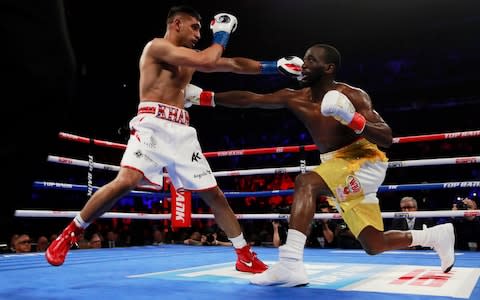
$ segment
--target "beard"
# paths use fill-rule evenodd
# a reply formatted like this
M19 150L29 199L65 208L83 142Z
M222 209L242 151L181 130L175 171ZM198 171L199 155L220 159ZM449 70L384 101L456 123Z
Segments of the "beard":
M321 81L324 76L324 74L320 72L316 73L311 73L307 76L299 80L299 83L302 88L310 87Z
M309 80L305 80L301 79L298 82L300 87L302 88L306 88L311 86L312 84L313 83Z

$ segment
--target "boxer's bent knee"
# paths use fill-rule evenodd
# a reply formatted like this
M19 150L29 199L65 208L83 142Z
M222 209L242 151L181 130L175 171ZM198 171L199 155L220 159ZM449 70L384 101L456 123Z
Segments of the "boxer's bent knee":
M371 226L366 226L361 232L358 238L365 252L370 255L376 255L381 253L385 251L386 247L385 243L386 243L383 232L380 231Z
M118 186L124 188L135 188L143 178L143 174L138 171L132 169L126 168L122 168L114 180L113 183Z

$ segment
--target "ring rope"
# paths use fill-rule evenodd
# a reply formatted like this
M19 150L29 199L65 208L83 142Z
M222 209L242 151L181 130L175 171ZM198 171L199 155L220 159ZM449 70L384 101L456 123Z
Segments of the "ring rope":
M392 161L387 164L389 168L409 167L420 166L446 165L455 164L461 164L480 163L480 156L472 156L470 157L462 157L446 158L428 159L397 161ZM268 168L241 170L219 171L213 172L214 177L240 176L249 175L259 175L283 173L301 172L302 166L296 167ZM85 167L89 167L89 162L82 160L64 157L49 155L47 159L48 162ZM114 171L119 171L121 167L113 165L98 163L93 163L93 167L98 169ZM312 170L317 166L305 166L305 170L310 171ZM168 176L168 173L164 173L164 176Z
M464 182L453 182L418 184L384 185L379 187L378 192L393 191L404 191L434 189L444 189L480 187L480 181L468 181ZM311 151L317 149L316 145L306 145L304 146L293 146L249 149L209 152L204 153L204 157L216 157L290 152ZM412 216L421 217L439 217L448 216L453 217L480 216L480 210L456 211L450 210L446 211L396 212L381 212L382 218L408 217ZM389 168L416 166L448 164L456 164L475 163L479 162L479 157L459 157L455 158L431 159L390 162ZM480 130L472 131L401 137L393 138L393 143L404 143L474 137L480 136ZM14 216L23 217L75 217L79 211L50 211L28 210L17 210ZM160 220L171 218L171 214L120 213L116 212L107 212L99 218L120 218ZM87 138L62 132L58 135L64 139L85 143L89 143L110 148L125 149L126 145L112 142ZM275 191L251 192L225 192L225 197L232 198L252 196L288 195L292 194L294 190L273 190ZM85 190L88 186L62 183L35 181L34 188L46 188L78 190ZM237 214L237 219L287 219L290 214ZM239 173L244 171L261 172L268 170L278 173L291 168L269 168L265 169L232 171L223 171L220 176L247 175ZM314 219L340 219L341 215L337 213L314 214ZM53 157L54 161L73 165L77 163L81 165L84 161L58 157ZM117 170L118 166L94 163L94 167L98 167L107 170ZM192 214L192 218L214 219L214 214ZM153 194L157 195L162 194L142 191L132 191L131 194L138 195ZM298 172L301 167L292 167L291 172ZM96 191L99 187L93 187Z
M432 183L412 184L390 185L383 185L379 187L378 192L401 191L430 190L464 188L469 188L480 187L480 181L465 181L461 182L454 182ZM294 190L292 189L288 189L284 190L278 190L254 192L241 192L225 191L224 193L227 198L240 198L252 196L255 197L267 197L277 195L281 196L293 194ZM88 187L84 185L52 182L35 181L33 187L37 189L69 190L78 191L85 191ZM170 193L164 193L134 190L129 193L134 196L149 195L154 195L168 197ZM95 191L100 187L93 186ZM197 194L193 193L192 197Z
M437 211L426 211L404 212L381 212L382 218L430 217L457 217L480 216L480 210L439 210ZM67 218L75 217L80 211L65 211L43 210L15 210L15 217L58 217ZM171 219L171 214L130 213L114 212L107 212L98 218L114 218L133 219L156 220L167 220ZM288 219L289 214L283 214L274 213L270 214L236 214L237 219ZM341 215L338 213L316 213L313 219L342 219ZM192 219L215 219L214 214L191 214Z
M247 149L233 150L209 152L203 153L205 157L243 156L244 155L270 154L277 153L286 153L317 150L316 145L312 144L309 145L261 148ZM474 137L480 136L480 130L473 130L475 131L470 131L447 133L442 133L422 135L399 137L393 138L393 144L440 140ZM84 137L68 133L60 132L58 136L62 139L83 143L90 143L92 139L95 146L96 145L110 148L125 149L127 145L108 141Z

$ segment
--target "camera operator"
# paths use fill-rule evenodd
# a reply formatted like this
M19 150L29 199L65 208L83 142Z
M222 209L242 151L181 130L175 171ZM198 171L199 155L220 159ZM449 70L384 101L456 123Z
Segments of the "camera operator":
M480 251L480 217L473 215L465 215L467 216L454 218L452 223L454 224L456 235L455 248L461 250L465 250ZM477 203L471 199L467 198L463 198L453 203L452 210L477 210Z
M307 247L331 248L335 248L336 246L335 231L339 222L343 220L327 219L322 219L320 220L316 220L312 222L311 229L310 233L307 238ZM326 199L320 199L317 205L320 213L337 213L336 209L330 205Z
M202 245L211 246L233 246L233 245L228 239L223 231L220 230L216 232L207 233L202 240Z

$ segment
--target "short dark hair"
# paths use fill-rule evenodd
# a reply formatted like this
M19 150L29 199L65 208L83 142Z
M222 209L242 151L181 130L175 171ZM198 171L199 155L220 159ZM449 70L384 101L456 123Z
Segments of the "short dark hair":
M168 13L167 18L167 24L171 23L175 15L182 13L189 15L199 20L200 21L201 20L201 16L200 15L196 10L191 7L187 5L178 5L180 6L175 6L171 7Z
M313 47L323 48L325 51L325 57L326 63L331 63L335 65L337 70L340 69L341 65L341 55L339 51L334 47L330 45L326 44L315 44Z

